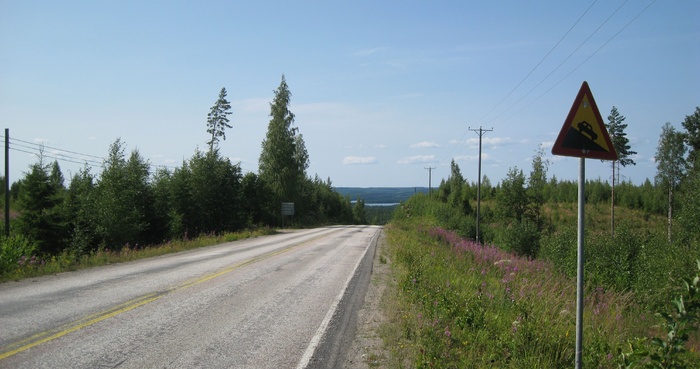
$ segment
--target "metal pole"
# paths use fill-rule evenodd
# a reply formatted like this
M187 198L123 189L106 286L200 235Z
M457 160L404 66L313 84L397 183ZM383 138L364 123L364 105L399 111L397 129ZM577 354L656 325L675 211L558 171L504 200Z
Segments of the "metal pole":
M476 227L476 242L480 244L480 210L481 188L481 159L482 145L482 141L481 126L479 129L479 145L478 176L477 199Z
M583 319L583 313L584 261L584 224L585 186L585 158L581 157L579 165L578 210L578 237L577 268L577 294L576 317L576 341L575 364L576 369L582 369Z
M9 130L7 127L5 130L5 210L4 214L5 220L5 236L8 237L10 236L10 210L10 198L9 159Z

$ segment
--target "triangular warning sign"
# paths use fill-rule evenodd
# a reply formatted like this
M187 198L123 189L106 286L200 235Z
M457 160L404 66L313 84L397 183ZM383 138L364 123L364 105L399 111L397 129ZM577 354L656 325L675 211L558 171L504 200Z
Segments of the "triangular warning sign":
M617 160L618 156L611 141L587 82L584 81L558 136L552 148L552 155L568 156L608 160Z

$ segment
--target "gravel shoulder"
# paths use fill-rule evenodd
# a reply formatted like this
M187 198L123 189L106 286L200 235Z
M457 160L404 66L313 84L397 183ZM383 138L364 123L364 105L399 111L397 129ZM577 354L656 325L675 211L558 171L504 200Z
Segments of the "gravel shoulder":
M373 261L372 274L363 305L358 314L355 334L342 367L348 369L382 368L385 361L384 346L380 333L380 327L386 321L381 304L390 276L390 269L386 249L386 239L384 233L381 233L377 243L377 249Z

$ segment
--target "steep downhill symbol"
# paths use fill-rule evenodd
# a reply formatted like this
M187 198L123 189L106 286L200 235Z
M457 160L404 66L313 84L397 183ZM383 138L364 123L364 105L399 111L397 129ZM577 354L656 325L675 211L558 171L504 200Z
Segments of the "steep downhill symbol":
M557 155L590 158L606 160L617 160L617 156L594 99L586 82L584 81L566 120L565 121L552 149L552 154Z

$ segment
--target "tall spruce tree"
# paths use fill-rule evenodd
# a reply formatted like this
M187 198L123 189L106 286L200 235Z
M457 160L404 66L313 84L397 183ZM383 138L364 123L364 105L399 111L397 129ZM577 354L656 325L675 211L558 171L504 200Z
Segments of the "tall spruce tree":
M17 226L19 232L36 242L40 252L48 254L57 254L64 248L67 240L67 225L62 208L62 193L64 189L61 174L59 178L60 169L57 162L50 166L43 163L43 153L38 162L30 166L30 171L26 173L19 196L19 204L22 210Z
M270 188L278 201L293 202L299 200L306 175L305 171L309 164L309 158L304 145L302 136L298 133L298 129L292 126L294 122L294 115L289 109L291 94L283 74L279 87L274 91L275 95L273 102L270 104L271 110L270 114L271 118L265 138L262 143L262 149L259 160L259 176Z
M143 159L137 150L133 150L127 161L125 153L125 145L119 138L110 145L108 156L105 161L103 170L95 189L97 232L103 244L107 247L118 250L127 245L134 246L148 241L147 237L150 225L148 215L152 213L153 200L149 184L149 163Z
M612 142L618 156L618 160L612 161L611 165L612 169L611 207L611 233L614 237L614 228L615 190L616 177L619 175L620 170L619 166L636 165L635 161L629 157L638 153L630 149L629 140L624 131L628 125L624 122L626 118L620 114L615 106L613 106L610 113L606 126ZM616 175L617 168L617 176Z
M226 100L227 92L225 88L222 88L219 94L219 96L215 104L211 108L210 112L207 116L207 132L211 134L211 138L207 143L209 146L209 153L213 152L218 143L220 138L226 140L225 131L226 128L233 128L229 123L228 115L233 114L230 112L231 108L230 102Z
M677 131L670 123L666 123L663 127L659 141L655 158L657 165L657 170L656 181L657 185L667 190L668 198L668 230L667 228L668 242L670 243L672 239L671 233L672 231L673 206L674 191L678 188L687 169L685 158L686 149L683 133Z

